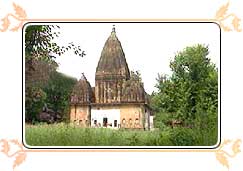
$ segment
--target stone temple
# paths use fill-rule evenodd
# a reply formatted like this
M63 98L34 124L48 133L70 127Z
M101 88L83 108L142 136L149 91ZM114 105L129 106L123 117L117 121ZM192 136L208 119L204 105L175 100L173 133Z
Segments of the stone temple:
M151 114L151 109L149 105L149 98L144 89L143 84L140 79L131 75L126 60L121 44L117 37L114 26L111 33L111 34L106 41L104 46L96 69L95 78L95 87L92 87L86 78L83 73L81 78L74 87L71 97L70 116L70 121L82 127L101 127L122 128L139 129L148 130L153 127L153 117Z

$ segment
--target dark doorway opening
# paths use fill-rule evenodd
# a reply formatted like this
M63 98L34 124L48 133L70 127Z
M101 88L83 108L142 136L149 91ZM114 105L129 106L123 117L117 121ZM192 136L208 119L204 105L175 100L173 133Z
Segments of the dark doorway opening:
M109 118L103 118L103 127L107 127L108 119Z
M117 127L117 120L114 120L114 127Z

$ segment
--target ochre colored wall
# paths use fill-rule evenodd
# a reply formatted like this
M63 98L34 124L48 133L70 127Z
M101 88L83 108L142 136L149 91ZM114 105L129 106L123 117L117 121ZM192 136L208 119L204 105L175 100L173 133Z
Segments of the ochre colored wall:
M84 127L89 127L90 123L90 107L88 106L76 106L76 110L75 111L75 106L71 106L70 116L70 120L71 122Z
M131 105L127 106L121 106L120 110L121 112L120 117L121 123L121 127L130 128L144 128L144 107L142 106L134 105ZM124 121L125 118L125 123Z
M91 108L94 109L102 110L115 109L119 109L120 111L120 122L118 123L121 128L136 128L141 129L145 128L145 120L148 122L150 120L145 119L145 105L135 105L137 104L131 105L127 105L123 104L125 105L104 106L95 106ZM72 122L76 122L74 123L83 127L87 127L90 126L90 119L91 115L89 106L81 106L83 107L77 106L76 109L76 115L75 112L75 106L71 106L70 117L70 121ZM125 119L125 123L124 121Z
M75 107L76 106L71 106L70 109L70 122L74 122L75 119L76 121Z
M120 124L119 122L121 128L144 128L144 123L145 119L144 117L145 109L143 105L121 105L117 106L108 106L96 107L92 107L92 109L106 110L111 109L119 109L120 111ZM123 120L125 119L125 124L123 124Z

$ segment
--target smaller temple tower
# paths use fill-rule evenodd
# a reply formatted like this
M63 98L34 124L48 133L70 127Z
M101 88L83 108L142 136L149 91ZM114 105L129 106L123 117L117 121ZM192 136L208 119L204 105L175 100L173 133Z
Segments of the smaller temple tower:
M90 125L91 111L91 103L93 99L93 96L92 89L84 74L82 72L82 75L80 79L76 85L74 86L73 91L71 97L71 109L70 116L71 122L73 122L77 124L78 125L86 127Z

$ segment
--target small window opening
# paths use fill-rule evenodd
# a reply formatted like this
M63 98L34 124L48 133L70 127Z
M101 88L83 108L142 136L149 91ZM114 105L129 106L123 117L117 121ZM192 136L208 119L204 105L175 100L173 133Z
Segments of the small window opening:
M114 127L117 127L117 120L114 120Z

